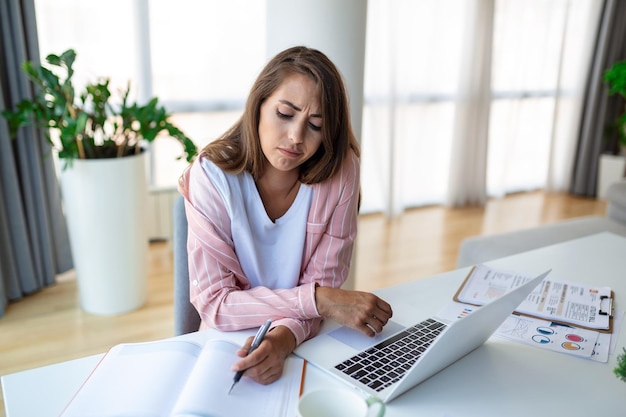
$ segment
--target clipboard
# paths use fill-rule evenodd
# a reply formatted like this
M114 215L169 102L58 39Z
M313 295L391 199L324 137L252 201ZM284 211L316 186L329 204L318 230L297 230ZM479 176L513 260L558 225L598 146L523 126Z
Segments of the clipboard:
M562 325L596 331L603 333L613 333L613 321L614 303L613 303L615 296L612 290L610 292L610 296L606 295L600 296L600 307L597 315L609 316L608 324L608 328L600 328L581 325L577 323L573 323L562 319L530 314L523 312L515 311L512 313L516 315L551 321ZM459 297L477 266L473 266L457 290L453 297L453 301L460 303L479 307L483 305L462 300Z

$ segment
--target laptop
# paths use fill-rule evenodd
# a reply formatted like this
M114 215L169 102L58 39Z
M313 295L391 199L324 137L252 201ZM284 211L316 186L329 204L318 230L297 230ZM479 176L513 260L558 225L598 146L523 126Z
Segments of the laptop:
M394 316L379 337L370 338L355 330L344 327L331 320L326 320L319 335L299 345L294 353L366 394L388 402L460 359L483 344L517 307L548 274L549 270L483 306L475 309L467 315L453 322L431 317L407 328L397 322L414 323L414 310L397 312L394 305Z

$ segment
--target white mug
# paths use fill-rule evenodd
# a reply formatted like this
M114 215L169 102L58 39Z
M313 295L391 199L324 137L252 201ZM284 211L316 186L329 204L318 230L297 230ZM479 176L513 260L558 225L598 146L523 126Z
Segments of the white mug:
M385 410L385 404L379 399L374 397L364 398L352 391L344 389L323 389L310 392L303 395L300 399L297 407L298 417L365 417L369 415L370 407L378 408L378 412L375 417L380 417L384 416Z

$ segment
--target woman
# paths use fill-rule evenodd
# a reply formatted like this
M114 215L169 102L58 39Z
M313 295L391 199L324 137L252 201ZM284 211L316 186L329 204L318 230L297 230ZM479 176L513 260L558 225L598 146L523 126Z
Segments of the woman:
M260 326L269 318L273 320L272 327L257 350L246 356L250 338L238 353L243 359L233 365L233 371L246 370L246 375L265 385L281 377L284 360L299 343L316 334L323 318L330 318L372 336L381 331L393 313L389 304L372 294L339 289L348 276L356 233L359 196L359 148L351 129L347 96L340 74L332 62L319 51L304 47L293 47L278 54L264 68L253 85L242 117L229 131L203 149L198 158L181 176L179 188L184 197L189 225L188 249L192 300L202 319L201 329L212 327L226 332Z

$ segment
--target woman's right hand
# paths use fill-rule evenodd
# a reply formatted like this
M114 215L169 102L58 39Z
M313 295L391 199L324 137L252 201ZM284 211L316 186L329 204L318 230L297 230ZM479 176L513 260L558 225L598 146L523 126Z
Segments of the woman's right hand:
M280 378L283 372L284 364L286 358L296 348L296 341L294 336L288 328L284 326L277 326L268 332L259 347L249 354L248 353L253 340L252 336L248 338L243 346L236 352L242 359L233 364L231 369L233 372L244 371L246 376L261 384L269 384Z
M371 337L381 332L383 328L392 316L392 308L388 303L373 294L365 292L346 290L336 288L317 286L315 293L316 306L320 315L325 318L331 318L341 324L358 330Z

